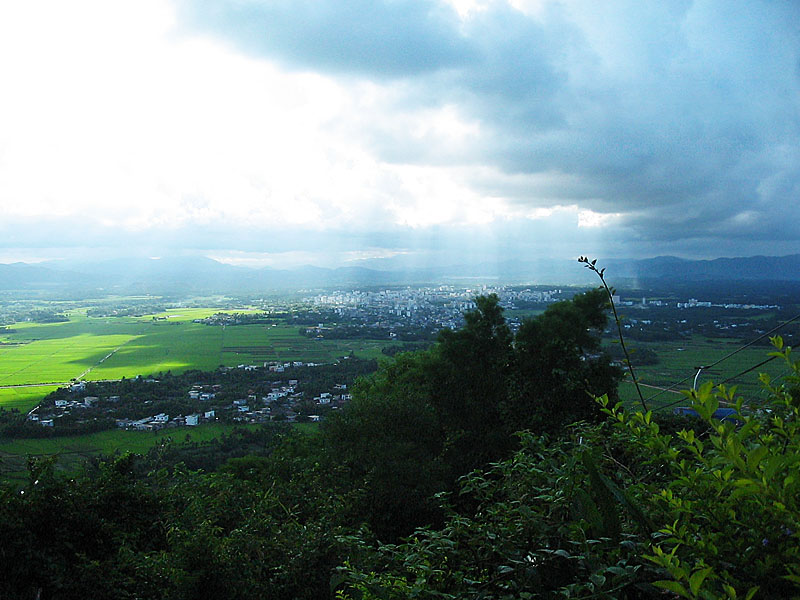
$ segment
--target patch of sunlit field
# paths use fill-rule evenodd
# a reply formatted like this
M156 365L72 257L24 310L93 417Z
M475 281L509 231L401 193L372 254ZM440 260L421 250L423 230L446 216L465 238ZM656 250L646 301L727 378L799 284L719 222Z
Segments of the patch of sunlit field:
M22 412L26 412L38 405L41 400L48 394L56 389L57 386L37 386L35 387L26 387L0 388L0 408L7 410L15 409Z
M332 362L351 353L361 358L375 358L382 355L382 348L395 345L397 342L386 340L351 339L347 340L324 340L304 336L299 333L302 327L278 324L252 325L225 327L223 334L223 352L226 364L254 364L273 361L285 362L296 361L322 363Z
M190 308L175 308L164 311L138 317L134 317L135 320L144 322L163 319L172 322L183 322L206 318L218 313L243 313L247 314L258 313L262 313L264 310L250 307L231 309L226 309L202 307L192 307Z
M258 365L273 361L289 362L294 361L326 363L351 354L363 358L380 357L382 348L398 343L390 340L320 340L300 335L300 327L283 324L256 324L215 326L193 322L219 310L193 308L172 310L159 314L165 318L141 317L87 317L78 310L71 313L69 322L44 324L24 323L15 324L3 333L0 346L0 386L40 383L63 383L75 379L98 380L151 375L168 371L179 373L189 369L212 370L219 366Z
M10 331L4 332L4 342L0 347L0 385L13 385L33 383L57 383L76 378L95 365L116 348L130 341L138 332L127 323L110 323L106 321L77 316L72 318L69 322L41 324L22 323L11 326Z

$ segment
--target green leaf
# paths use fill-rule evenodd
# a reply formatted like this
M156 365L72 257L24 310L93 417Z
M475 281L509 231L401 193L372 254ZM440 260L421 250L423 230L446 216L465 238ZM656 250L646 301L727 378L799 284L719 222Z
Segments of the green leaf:
M573 505L574 514L577 518L585 520L588 523L591 530L598 532L602 529L602 517L598 509L596 504L587 491L582 488L578 488L575 493L575 497Z
M764 476L768 481L772 479L775 475L785 464L785 460L783 456L779 455L772 455L766 462L766 467L764 471Z
M735 588L734 588L728 584L723 584L723 588L728 595L729 598L733 598L733 599L737 598L737 594Z
M668 590L682 597L686 598L690 598L690 596L686 589L681 583L674 581L663 580L661 581L656 581L653 585L660 588Z
M590 574L590 578L591 582L595 584L596 586L601 587L605 584L606 580L605 576L596 573L591 575Z
M689 584L692 595L697 596L703 582L708 576L712 571L712 567L708 567L697 571L690 576L689 580Z
M343 573L336 573L330 577L330 586L331 592L335 592L337 588L347 581L347 576Z
M754 448L748 453L747 460L747 466L749 470L755 470L760 462L768 452L768 448L764 446L760 445Z
M752 419L747 420L745 424L741 427L739 431L739 435L740 439L745 440L749 436L753 429L758 425L758 420Z
M656 529L641 509L628 495L609 479L597 470L593 460L588 453L584 451L582 459L590 475L593 491L597 488L604 488L604 496L610 495L627 510L639 527L642 534L648 537Z
M497 567L497 572L500 574L505 574L509 573L514 572L514 568L510 566L506 565L499 565L501 566Z
M602 526L601 535L615 539L619 537L621 530L621 524L616 504L614 501L614 495L609 487L610 482L597 469L593 460L588 451L582 453L582 460L589 474L589 479L593 498L596 502L597 508L602 518Z

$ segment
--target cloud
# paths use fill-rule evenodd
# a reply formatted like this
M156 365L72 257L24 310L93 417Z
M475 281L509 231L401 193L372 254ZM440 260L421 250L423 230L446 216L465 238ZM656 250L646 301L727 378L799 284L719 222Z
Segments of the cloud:
M299 68L322 69L337 72L352 72L386 77L411 75L461 65L469 58L470 50L459 33L456 13L449 6L436 2L421 0L399 0L387 2L368 0L351 0L347 2L318 2L314 0L295 0L218 2L213 0L193 0L180 3L182 16L188 26L225 35L244 50L271 57Z
M617 214L642 239L663 240L729 236L756 239L792 235L783 224L800 218L797 197L800 163L790 150L800 142L800 77L800 5L789 3L678 2L658 5L629 2L601 3L570 1L547 3L532 13L497 1L461 16L436 3L379 2L347 4L322 0L312 4L275 2L215 3L213 12L203 5L191 15L204 14L201 25L262 56L290 62L299 68L375 82L392 93L349 126L383 162L480 167L485 177L476 191L489 189L512 204L534 207L574 203L598 213ZM418 117L433 122L448 111L471 132L461 144L451 144L409 127Z
M362 251L476 258L492 254L609 255L800 252L800 109L800 5L795 3L702 1L601 3L578 0L488 0L469 3L428 0L217 0L149 0L132 9L96 0L18 4L0 6L0 76L11 92L0 97L0 247L114 246L232 252L353 257Z

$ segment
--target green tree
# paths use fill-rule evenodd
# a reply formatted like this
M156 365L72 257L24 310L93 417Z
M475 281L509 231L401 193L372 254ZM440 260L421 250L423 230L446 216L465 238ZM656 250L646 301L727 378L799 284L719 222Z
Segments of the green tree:
M506 400L513 352L513 337L506 323L497 294L475 298L477 309L465 313L465 326L458 331L445 330L440 333L438 346L428 366L430 398L434 410L442 423L447 435L444 460L453 467L456 473L461 474L506 454L511 450L513 442L503 424L501 409Z
M432 500L432 495L446 485L445 467L440 457L444 447L444 436L440 420L431 403L429 366L435 359L431 352L399 354L395 361L382 367L374 376L358 380L353 390L354 398L345 409L331 415L322 426L322 433L332 462L337 462L344 467L344 474L352 486L363 487L366 493L359 503L359 513L381 539L393 539L411 532L416 525L437 519L438 508Z
M620 405L604 408L620 428L630 435L630 445L642 447L647 466L662 473L660 479L642 487L640 495L660 527L645 556L671 576L656 584L686 598L750 598L757 594L764 598L795 598L800 596L800 434L800 360L795 360L779 336L772 340L777 350L771 355L783 360L789 373L782 380L773 381L765 373L759 377L768 396L760 411L735 395L735 388L713 387L711 382L686 394L699 418L698 424L673 434L663 432L650 413L628 412ZM717 410L722 403L735 409L735 419L719 421Z
M534 318L525 320L516 335L514 347L514 368L509 381L509 394L503 406L508 431L527 429L537 432L556 430L565 424L579 420L597 420L601 411L594 398L605 394L615 400L621 371L610 364L610 358L600 351L600 335L607 322L606 311L608 303L603 289L596 289L576 296L570 301L562 301L549 306L544 313Z
M466 313L463 329L441 331L437 345L424 352L402 354L356 385L352 403L330 419L323 429L327 446L347 468L354 486L362 482L369 499L363 510L371 527L383 539L410 533L415 525L431 523L442 514L430 498L435 491L454 489L457 478L474 469L508 456L519 444L513 433L521 429L557 431L565 423L600 415L591 394L614 393L619 374L599 352L598 329L605 323L604 302L599 292L590 292L556 305L534 320L526 322L515 340L504 318L497 295L476 297L476 309Z

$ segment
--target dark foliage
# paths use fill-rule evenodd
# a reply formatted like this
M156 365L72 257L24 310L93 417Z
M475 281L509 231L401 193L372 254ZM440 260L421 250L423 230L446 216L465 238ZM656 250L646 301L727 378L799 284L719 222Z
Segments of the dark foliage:
M411 532L414 527L435 522L443 516L430 497L435 490L452 490L458 477L488 463L508 456L517 447L514 432L522 429L556 432L568 423L583 419L595 419L601 414L592 396L606 393L614 397L620 373L599 350L599 333L605 324L605 299L598 290L550 306L542 315L525 322L515 338L505 322L497 295L476 298L477 309L465 314L465 326L458 331L442 330L438 344L428 351L403 355L357 386L352 404L330 418L322 430L328 446L348 469L354 481L365 487L371 500L362 509L369 525L381 539L396 539Z

